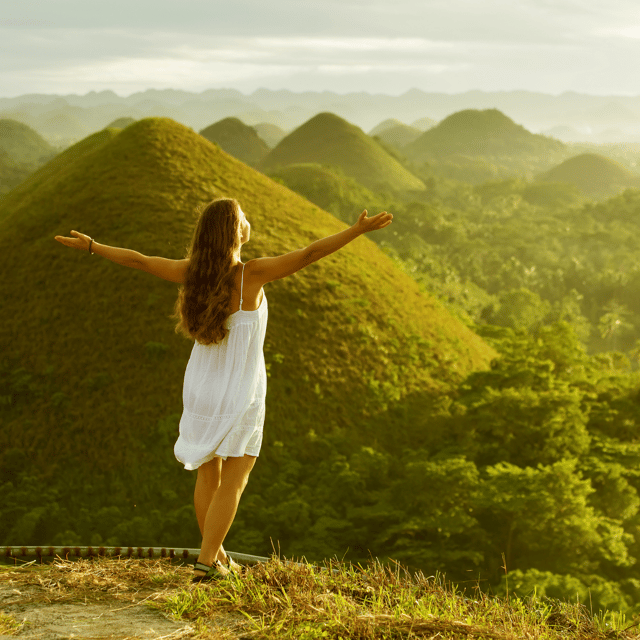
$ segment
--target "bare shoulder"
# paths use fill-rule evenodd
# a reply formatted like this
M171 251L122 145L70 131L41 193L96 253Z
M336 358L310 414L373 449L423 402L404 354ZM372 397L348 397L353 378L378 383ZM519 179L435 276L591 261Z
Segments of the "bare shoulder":
M246 264L245 269L249 269L248 273L250 278L254 281L263 285L269 282L289 276L296 272L308 264L307 256L309 250L305 248L275 257L263 257L250 260Z
M261 274L265 269L265 262L269 258L253 258L245 263L245 275L251 276L255 276Z

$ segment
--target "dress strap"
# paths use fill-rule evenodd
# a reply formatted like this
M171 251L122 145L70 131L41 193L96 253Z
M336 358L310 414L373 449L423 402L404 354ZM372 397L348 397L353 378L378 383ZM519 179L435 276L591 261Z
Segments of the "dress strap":
M244 269L245 265L243 262L242 267L241 284L240 299L240 303L239 310L242 310L243 294L243 285Z

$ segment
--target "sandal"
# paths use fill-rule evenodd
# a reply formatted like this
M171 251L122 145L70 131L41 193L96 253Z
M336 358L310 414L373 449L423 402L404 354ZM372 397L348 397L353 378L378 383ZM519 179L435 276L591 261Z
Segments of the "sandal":
M226 562L221 563L227 569L234 572L239 573L242 571L242 566L233 560L230 555L226 554Z
M201 571L205 574L203 575L197 575L192 578L192 583L208 582L222 579L228 576L230 572L230 570L218 560L211 566L206 565L198 561L196 561L194 565L194 570Z

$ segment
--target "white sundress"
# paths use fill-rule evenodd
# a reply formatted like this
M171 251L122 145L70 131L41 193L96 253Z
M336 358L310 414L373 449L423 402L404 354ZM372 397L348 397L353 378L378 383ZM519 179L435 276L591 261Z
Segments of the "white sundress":
M179 436L174 448L175 456L188 470L192 470L214 458L240 457L246 454L258 457L261 446L265 413L266 371L263 349L268 313L266 297L264 293L258 309L250 311L242 310L242 302L244 263L242 269L239 310L229 316L226 322L228 333L222 341L206 346L195 341L185 373L183 396L184 408L179 427Z

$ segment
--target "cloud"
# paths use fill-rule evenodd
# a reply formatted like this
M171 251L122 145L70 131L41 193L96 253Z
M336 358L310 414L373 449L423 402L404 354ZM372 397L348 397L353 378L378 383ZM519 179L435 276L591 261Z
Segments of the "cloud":
M89 87L95 90L109 88L126 93L137 91L141 86L163 88L168 87L203 90L209 87L253 83L256 87L265 82L282 82L288 78L307 76L320 83L350 76L360 76L360 89L365 76L369 84L372 76L398 74L407 82L406 74L440 74L469 66L460 56L460 49L452 44L413 38L358 38L328 37L324 38L276 37L243 38L225 37L216 39L216 47L211 46L210 39L195 35L164 32L140 32L136 30L86 30L32 30L26 35L14 36L15 54L10 66L12 70L3 72L3 84L7 86L25 81L34 87L33 91L44 91L46 86L57 87L59 92L73 92L75 87ZM20 52L20 43L36 54L37 65ZM81 59L74 52L79 44L86 53ZM46 51L55 51L55 56L46 57ZM102 53L95 58L91 55L96 50ZM393 88L398 91L408 88L404 86Z
M398 93L414 86L428 90L461 91L476 88L491 90L523 88L557 93L567 89L590 92L638 92L634 78L625 71L639 61L634 42L640 35L640 7L627 0L548 0L327 0L321 2L237 0L223 4L200 0L145 0L92 3L75 0L5 0L4 21L0 21L0 89L6 96L29 92L80 92L108 87L125 94L149 87L172 87L196 90L222 86L306 89L363 90Z

